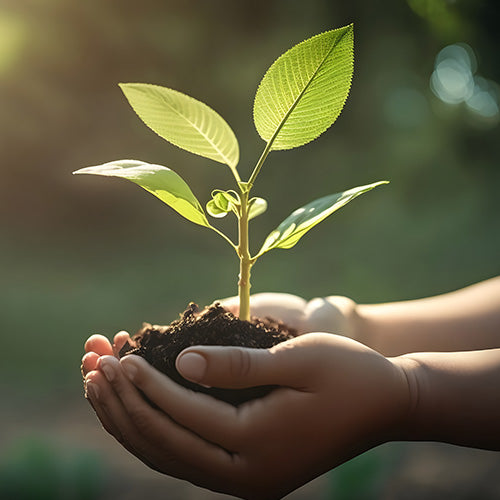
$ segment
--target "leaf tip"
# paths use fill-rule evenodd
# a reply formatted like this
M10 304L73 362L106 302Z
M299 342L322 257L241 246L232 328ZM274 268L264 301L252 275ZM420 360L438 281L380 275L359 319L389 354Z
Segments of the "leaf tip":
M126 83L120 82L122 83L118 83L118 86L127 99L128 101L129 97L129 91L132 89L130 88L134 85L131 83Z

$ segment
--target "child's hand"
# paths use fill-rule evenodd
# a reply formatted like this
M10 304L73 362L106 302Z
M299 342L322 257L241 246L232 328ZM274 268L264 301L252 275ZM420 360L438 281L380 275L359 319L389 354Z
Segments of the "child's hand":
M119 331L114 337L112 346L110 342L104 335L95 334L88 338L84 347L86 354L83 356L82 361L81 370L84 378L90 371L95 370L100 356L113 355L117 357L120 350L127 341L133 346L133 342L128 333L124 331Z
M281 386L266 397L248 402L237 408L206 395L190 391L176 384L137 356L125 356L120 362L113 356L101 356L95 371L87 374L91 402L104 427L127 449L149 466L163 473L188 480L200 486L246 498L270 499L279 498L315 477L356 455L391 438L397 438L409 405L408 385L402 369L399 365L353 340L329 334L308 334L283 343L269 350L226 347L193 347L182 352L177 361L177 368L187 378L206 385L235 388L266 384ZM143 393L154 406L144 399Z
M314 332L323 332L340 334L358 340L357 329L356 303L347 297L341 296L332 296L321 298L314 298L308 302L302 298L295 295L283 293L259 293L251 296L250 300L252 316L264 318L271 317L284 323L297 330L299 334ZM239 309L239 300L237 296L218 301L237 316Z

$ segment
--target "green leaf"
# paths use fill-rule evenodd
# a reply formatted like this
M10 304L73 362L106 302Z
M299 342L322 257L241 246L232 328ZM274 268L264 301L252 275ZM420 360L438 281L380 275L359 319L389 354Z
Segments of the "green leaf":
M206 209L210 216L214 217L215 218L221 218L226 216L229 211L230 210L225 210L220 208L216 203L214 199L208 201L206 205Z
M269 234L257 256L257 257L274 248L282 248L286 249L291 248L298 242L303 235L330 215L351 201L358 196L380 185L389 183L386 181L381 181L379 182L354 188L344 192L334 194L320 198L296 210L289 216L273 231Z
M202 207L187 184L178 174L166 167L134 160L119 160L96 166L83 168L72 173L75 174L87 174L116 177L127 179L135 183L157 197L187 219L201 226L210 227Z
M260 215L266 211L268 205L266 199L255 197L249 200L249 208L248 219L250 220Z
M215 202L221 209L225 209L227 211L231 210L233 206L237 206L241 203L238 195L235 191L231 190L227 191L217 190L212 191L212 196Z
M119 84L133 109L145 124L164 139L181 148L196 154L228 165L237 176L236 167L239 160L239 148L237 140L231 128L219 114L203 103L175 90L155 85L136 83Z
M207 203L206 208L208 213L215 218L219 218L224 217L228 212L232 211L238 214L237 208L240 203L238 194L232 190L230 191L214 190L212 193L212 199Z
M323 33L302 42L290 49L273 63L262 80L256 94L254 105L254 120L258 133L265 142L272 143L271 150L286 150L303 145L315 139L332 125L339 115L345 103L350 89L353 72L353 24Z

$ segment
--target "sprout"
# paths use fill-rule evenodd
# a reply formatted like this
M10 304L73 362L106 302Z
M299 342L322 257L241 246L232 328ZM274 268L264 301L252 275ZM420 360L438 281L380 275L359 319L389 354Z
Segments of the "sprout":
M204 209L187 184L179 175L167 167L133 160L120 160L78 170L74 174L90 174L125 178L137 184L157 197L189 221L213 230L227 241L238 255L240 262L238 289L240 302L239 315L242 320L250 320L250 275L252 266L264 253L276 248L291 249L305 233L356 197L386 182L382 181L322 197L296 210L268 235L257 254L251 255L249 249L249 221L267 210L267 201L258 197L249 197L264 163L271 151L291 149L311 142L328 129L341 113L349 93L353 72L353 24L311 37L291 48L274 62L264 76L256 93L253 112L254 122L259 135L265 142L265 147L247 182L242 180L238 171L239 147L235 134L223 118L204 103L172 89L150 84L135 83L119 84L133 109L144 123L162 138L183 149L228 166L235 180L235 190L214 190L205 211L214 218L224 217L230 212L236 216L238 225L238 243L234 242L225 234L210 224Z

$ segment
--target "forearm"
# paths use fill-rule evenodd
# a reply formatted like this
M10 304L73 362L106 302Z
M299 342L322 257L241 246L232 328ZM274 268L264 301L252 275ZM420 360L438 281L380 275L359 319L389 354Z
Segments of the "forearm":
M406 372L410 393L410 407L407 420L403 425L402 439L414 441L437 441L466 446L495 450L500 450L500 348L491 350L445 353L415 353L392 359Z
M477 350L500 347L500 276L448 294L417 300L371 305L359 305L350 313L354 331L353 337L386 356L394 356L412 352Z

